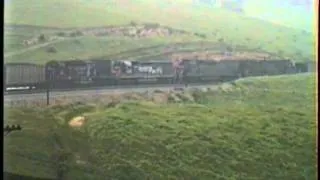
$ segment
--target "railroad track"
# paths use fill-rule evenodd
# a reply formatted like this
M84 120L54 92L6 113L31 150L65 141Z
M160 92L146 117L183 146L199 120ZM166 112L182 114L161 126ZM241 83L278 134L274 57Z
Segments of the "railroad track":
M67 89L69 90L54 90L50 92L50 98L66 97L68 98L75 97L99 95L104 95L117 93L136 92L143 92L157 90L168 91L184 87L183 85L154 85L150 86L144 85L140 85L138 86L126 86L110 87L90 88L73 90ZM31 100L41 100L46 99L47 95L45 89L44 91L40 91L36 92L36 91L26 93L26 92L15 93L7 94L4 95L4 104L9 103L14 101L18 101L22 100L26 101ZM206 84L191 84L186 88L201 88L210 87L211 89L222 83L208 83Z
M105 95L117 93L138 92L154 91L155 90L168 91L173 90L178 87L179 88L185 87L182 85L165 84L159 85L139 85L117 86L97 87L78 89L77 90L71 89L58 89L50 91L50 98L55 98L62 97L66 98L79 97L84 96L82 97L101 95ZM47 96L46 90L33 90L35 91L23 92L13 92L9 94L4 94L4 104L16 101L21 101L21 100L25 101L32 100L45 100ZM212 90L216 89L222 85L233 82L234 80L229 81L209 83L197 83L189 84L187 89L198 88L206 88L210 87ZM309 74L307 73L298 73L301 74ZM295 73L290 75L296 75ZM239 79L234 79L237 80Z

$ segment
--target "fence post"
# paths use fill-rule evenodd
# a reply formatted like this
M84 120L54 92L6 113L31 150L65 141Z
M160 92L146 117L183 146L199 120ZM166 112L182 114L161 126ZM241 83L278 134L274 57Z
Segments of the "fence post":
M48 79L47 81L46 85L47 83L46 97L47 106L49 106L50 102L50 82Z

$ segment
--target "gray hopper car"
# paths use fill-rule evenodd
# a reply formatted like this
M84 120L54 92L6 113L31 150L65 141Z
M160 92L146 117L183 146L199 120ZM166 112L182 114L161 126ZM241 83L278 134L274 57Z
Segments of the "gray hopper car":
M259 61L251 60L247 60L245 61L241 61L241 64L239 70L242 77L253 76L276 75L296 73L295 72L295 67L293 62L289 60L267 60Z
M43 65L39 65L28 63L9 63L5 65L4 69L5 73L4 84L5 82L7 88L18 88L23 87L34 88L40 84L45 82L45 69Z
M222 80L233 79L239 77L239 73L240 61L230 60L224 60L222 61L200 61L199 64L200 76L202 80Z

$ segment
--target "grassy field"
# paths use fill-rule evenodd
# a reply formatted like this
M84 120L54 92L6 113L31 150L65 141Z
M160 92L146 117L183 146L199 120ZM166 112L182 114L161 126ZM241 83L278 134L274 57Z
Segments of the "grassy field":
M65 154L68 158L58 161L67 163L70 169L68 173L69 179L104 179L111 177L118 179L241 179L279 179L283 180L306 179L316 179L316 142L315 75L301 74L300 75L280 76L265 78L249 78L236 81L228 88L223 87L215 91L196 91L171 94L164 103L145 100L122 102L117 104L103 103L104 98L100 96L99 101L92 102L58 105L48 108L41 107L35 108L11 108L5 110L5 124L21 124L24 129L20 132L14 132L5 138L4 160L5 164L5 170L28 175L54 177L56 169L57 154ZM87 120L81 128L71 128L67 123L74 116L85 116Z
M173 44L181 41L186 44L196 41L205 41L209 42L214 46L222 46L226 44L232 47L243 46L248 48L248 50L255 49L257 52L264 51L284 57L290 58L299 61L314 60L315 54L315 35L301 30L289 28L264 21L262 21L221 9L211 9L204 6L191 6L191 1L147 1L140 0L128 1L106 1L96 0L92 1L72 0L68 1L56 0L20 0L18 1L12 0L5 6L5 61L8 62L35 62L42 63L54 59L61 60L73 57L83 59L88 57L92 58L97 57L107 57L112 55L115 51L130 51L140 44L143 47L149 47L156 46L160 44ZM22 46L23 40L35 38L41 34L51 36L58 32L64 31L65 28L74 28L79 29L87 27L116 26L128 25L130 22L143 23L155 23L173 28L190 32L191 34L172 37L160 37L135 39L123 37L96 37L86 36L80 38L81 46L73 41L77 38L69 39L64 39L57 42L37 44L29 47ZM46 48L53 46L57 49L57 53L50 53L46 52ZM202 38L194 36L194 33L200 33L206 36ZM128 54L136 59L140 59L140 55ZM122 44L115 45L114 41L118 41ZM9 25L21 25L18 27L13 27ZM149 57L160 57L151 54ZM179 46L177 46L177 52L179 52ZM168 58L168 56L163 56L163 58ZM223 39L223 44L220 40Z
M309 5L302 5L303 3L307 3L308 1L295 1L297 3L300 3L300 6L292 4L294 1L288 0L282 1L272 0L264 1L246 0L244 4L244 8L247 15L252 16L271 21L275 23L308 30L309 32L313 28L315 28L314 24L316 16L314 9L318 6L316 1L311 0Z

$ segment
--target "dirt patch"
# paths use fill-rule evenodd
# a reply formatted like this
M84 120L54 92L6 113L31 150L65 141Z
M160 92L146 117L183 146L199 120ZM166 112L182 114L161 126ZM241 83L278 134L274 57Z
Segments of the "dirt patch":
M69 122L69 126L74 128L78 128L83 126L86 120L87 119L83 116L79 116L72 118Z
M247 59L254 60L266 60L274 58L278 58L280 57L276 57L268 53L258 52L234 52L230 53L218 52L211 52L202 51L198 52L191 52L175 53L171 55L171 59L173 60L180 59L189 59L208 60L213 60L217 61L226 60L249 60Z
M155 37L168 36L182 34L186 34L187 32L158 25L159 24L144 24L140 25L133 25L114 27L104 27L85 29L77 30L82 32L82 35L103 36L117 36L136 37L140 38L147 37ZM64 32L65 36L70 36L70 34L74 31L66 31L68 32Z
M58 40L62 40L63 38L64 37L56 36L52 36L46 37L43 39L38 38L42 36L42 35L37 36L39 37L35 37L33 38L28 40L24 40L22 41L22 45L26 46L27 47L36 45L50 42L54 42Z
M83 36L121 36L135 38L163 37L177 35L187 34L197 36L192 33L164 26L160 26L159 24L153 23L144 23L142 24L130 23L130 25L120 26L109 26L103 27L89 28L66 30L62 30L53 35L44 35L42 34L29 40L25 40L21 43L26 46L32 46L40 43L53 41L58 40L62 38L71 38ZM44 38L38 38L42 36Z
M152 97L152 101L158 104L164 104L168 103L169 94L167 93L155 93Z

